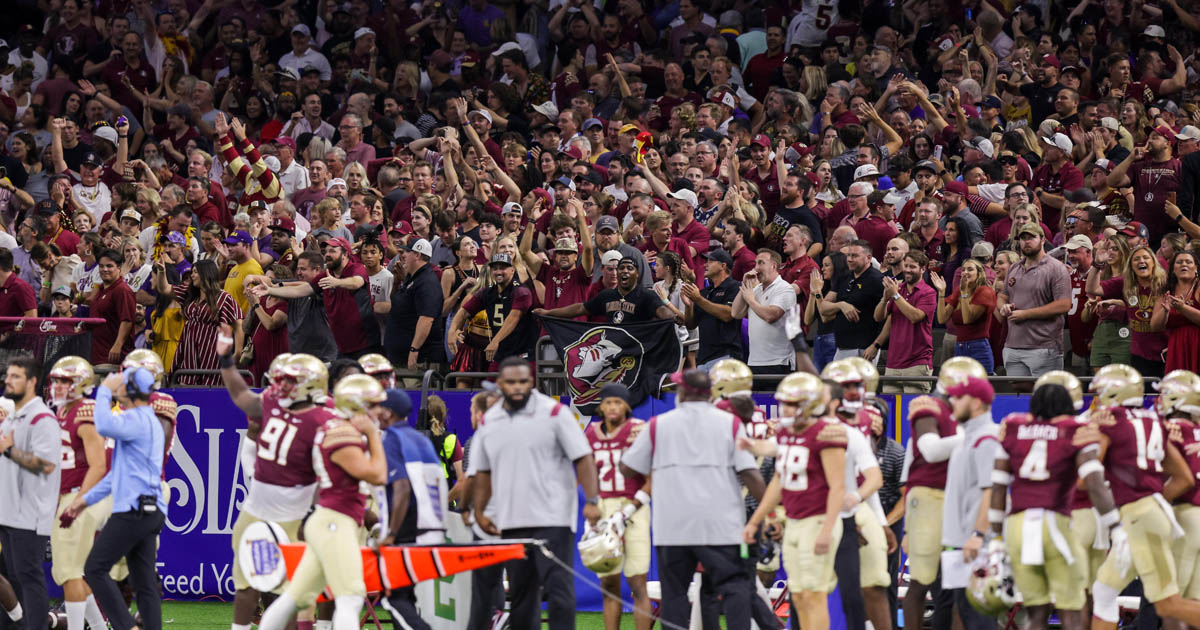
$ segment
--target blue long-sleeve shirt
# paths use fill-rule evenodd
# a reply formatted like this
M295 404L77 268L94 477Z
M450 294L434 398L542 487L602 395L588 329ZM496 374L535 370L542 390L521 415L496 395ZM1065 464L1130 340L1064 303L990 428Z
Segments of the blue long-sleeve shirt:
M110 495L114 498L113 513L137 510L139 496L154 495L159 509L166 515L167 505L161 491L161 479L165 436L161 425L151 406L138 406L125 410L118 416L112 412L112 392L101 384L97 389L94 421L97 432L103 437L115 439L115 447L110 470L85 496L86 504L92 505Z

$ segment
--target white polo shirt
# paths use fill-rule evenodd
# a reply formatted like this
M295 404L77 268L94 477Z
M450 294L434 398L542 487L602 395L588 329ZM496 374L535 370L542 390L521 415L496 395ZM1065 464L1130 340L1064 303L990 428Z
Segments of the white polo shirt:
M751 308L748 313L749 327L749 354L747 366L782 365L794 367L794 351L785 329L786 314L796 303L795 290L779 275L771 284L766 286L761 284L753 290L755 297L760 304L780 307L784 312L784 316L771 323L766 322Z

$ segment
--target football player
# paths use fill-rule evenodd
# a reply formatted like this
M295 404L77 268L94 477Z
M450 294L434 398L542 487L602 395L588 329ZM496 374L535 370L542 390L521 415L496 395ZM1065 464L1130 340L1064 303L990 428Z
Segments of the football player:
M52 578L63 587L68 630L83 630L85 621L95 629L105 628L104 618L83 576L83 569L97 531L113 510L111 496L87 508L65 528L59 518L76 497L89 490L105 476L107 469L105 439L96 431L94 423L94 401L86 396L93 386L94 370L89 362L79 356L66 356L54 363L49 375L51 401L56 409L62 438L61 478L58 509L51 533Z
M376 353L372 353L363 356L357 360L364 373L377 379L385 390L396 387L395 370L393 366L388 359L381 354Z
M835 586L834 555L842 536L842 521L838 516L844 500L847 429L835 419L825 417L829 409L830 395L828 388L816 376L806 373L792 373L780 382L775 396L783 416L777 436L776 471L757 509L745 526L744 539L748 544L754 542L760 525L781 501L787 516L783 544L783 561L793 599L793 607L804 630L827 630L830 626L826 599Z
M233 528L232 543L234 552L233 573L235 591L232 630L248 630L257 611L260 594L251 587L241 567L241 539L248 526L257 521L270 521L279 525L293 543L298 541L301 522L312 504L318 478L312 453L317 432L336 415L322 404L326 399L327 370L322 362L308 354L286 354L273 360L268 370L269 385L260 395L252 392L232 362L232 336L226 325L216 341L223 381L232 401L248 416L248 435L254 438L253 480L249 485L246 498Z
M334 395L338 416L328 421L317 431L312 452L313 467L319 479L316 508L304 522L304 537L307 547L288 587L264 613L260 625L263 630L282 630L300 609L310 607L327 585L335 603L332 626L334 630L357 630L366 592L361 554L357 534L362 525L368 497L364 484L383 485L387 478L387 463L378 426L369 414L373 406L387 399L384 390L374 378L364 375L344 377L335 387Z
M650 561L649 482L644 478L626 478L618 468L621 456L645 426L645 421L632 417L629 390L622 385L610 383L600 391L600 421L589 424L584 434L592 447L598 473L601 519L607 519L620 512L626 518L624 532L623 565L599 575L603 589L610 594L620 594L620 574L624 571L635 605L635 628L649 630L654 620L646 587ZM622 610L621 601L605 598L603 615L606 630L619 629Z
M1178 619L1192 626L1200 626L1200 602L1183 598L1179 590L1171 540L1183 534L1167 501L1181 496L1194 485L1194 479L1181 453L1166 437L1162 423L1154 409L1142 409L1144 388L1141 374L1128 365L1112 364L1101 368L1092 379L1091 388L1097 394L1091 420L1110 441L1104 460L1108 480L1120 514L1109 512L1101 517L1101 526L1120 524L1123 535L1114 537L1110 551L1093 586L1093 630L1113 630L1119 620L1118 594L1136 577L1142 577L1143 594L1160 616Z
M996 451L988 518L996 538L992 545L1006 545L1017 590L1022 594L1023 607L1029 612L1031 629L1039 630L1047 628L1052 600L1065 630L1081 630L1084 623L1083 609L1086 599L1087 555L1079 538L1071 534L1069 517L1073 492L1079 478L1085 481L1091 504L1104 514L1115 513L1115 504L1104 479L1104 469L1099 459L1101 436L1096 426L1076 419L1076 405L1070 389L1052 381L1061 378L1052 373L1037 379L1027 413L1012 413L1003 419L998 433L999 447Z
M1175 370L1165 376L1158 384L1159 397L1155 400L1155 407L1159 415L1167 424L1169 440L1182 452L1192 475L1200 475L1200 377L1187 370ZM1200 539L1197 535L1200 530L1200 490L1193 488L1184 494L1174 506L1175 516L1186 534L1174 541L1173 548L1177 564L1179 589L1185 599L1200 600ZM1163 626L1168 630L1184 630L1187 624L1175 619L1163 619Z
M903 603L905 630L921 630L927 593L933 591L935 607L933 623L934 628L949 625L952 603L948 593L944 594L937 579L940 565L943 511L948 463L951 452L963 440L958 425L953 419L949 403L939 396L919 396L909 403L908 416L911 434L906 453L907 475L904 509L906 532L902 546L908 556L909 584ZM966 357L953 357L943 362L939 372L937 391L943 395L950 384L974 376L986 378L986 370L976 360ZM914 531L921 534L910 536Z

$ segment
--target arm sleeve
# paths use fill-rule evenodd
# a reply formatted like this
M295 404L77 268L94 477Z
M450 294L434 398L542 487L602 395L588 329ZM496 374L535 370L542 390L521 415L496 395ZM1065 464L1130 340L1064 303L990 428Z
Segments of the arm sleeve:
M953 450L964 440L961 432L954 436L946 437L940 437L934 433L926 433L917 439L917 449L925 460L932 463L947 461Z
M250 162L252 177L258 181L261 187L261 192L267 199L279 199L282 195L282 187L276 175L269 169L252 141L248 138L241 142L241 151Z

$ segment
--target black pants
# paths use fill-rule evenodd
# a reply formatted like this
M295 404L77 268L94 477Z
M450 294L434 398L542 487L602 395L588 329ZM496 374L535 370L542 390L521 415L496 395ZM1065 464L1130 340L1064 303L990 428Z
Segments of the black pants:
M751 371L756 377L760 375L787 375L792 373L794 369L785 365L759 365L757 366L750 366ZM765 379L755 378L753 385L754 390L759 391L772 391L779 385L780 379Z
M130 511L113 514L98 535L84 567L85 580L94 593L97 603L115 630L128 630L134 626L134 619L130 614L118 586L109 576L109 571L123 556L127 561L130 573L129 581L134 590L142 623L141 630L161 630L161 593L156 568L157 538L165 519L162 511L141 513Z
M964 630L998 630L998 624L995 618L987 616L979 612L972 606L967 597L964 589L952 589L954 604L962 621Z
M757 594L757 567L760 557L758 545L751 545L747 547L748 557L740 560L744 563L746 573L750 578L747 583L752 618L761 630L779 629L781 625L771 605ZM707 630L720 628L719 621L721 604L711 577L707 571L702 574L701 587L701 617L702 627Z
M898 598L898 590L901 552L898 545L896 551L888 555L888 571L891 579L891 583L888 589L888 598L892 628L900 628L897 624L897 614L900 604ZM890 526L897 541L902 540L904 519L901 519L894 524Z
M42 564L46 558L46 549L49 537L37 535L34 531L9 527L0 527L0 548L2 552L5 571L22 607L24 615L22 622L13 623L0 611L0 615L9 628L25 627L29 630L42 630L47 622L47 612L49 608L49 597Z
M691 610L688 600L687 592L698 563L703 565L705 574L711 576L713 587L722 600L727 630L749 630L751 614L749 577L736 545L718 546L657 546L657 552L659 573L662 591L661 600L662 620L684 627L689 625Z
M503 565L499 564L471 571L471 597L470 614L467 626L468 630L490 630L495 612L504 610L505 596L503 588Z
M550 630L571 630L575 628L576 604L573 575L566 569L552 562L537 549L532 549L526 559L510 561L504 565L508 572L511 605L510 610L510 626L515 629L540 628L541 602L544 595L546 601ZM510 528L502 533L505 538L515 538L542 539L546 541L549 551L564 564L571 565L574 557L574 536L569 527Z
M861 591L859 545L856 522L853 517L843 518L842 536L835 554L835 572L847 630L864 630L866 619L864 598Z
M431 628L421 617L417 610L415 590L412 586L393 590L386 601L386 607L393 616L392 628L405 628L413 630L427 630Z

